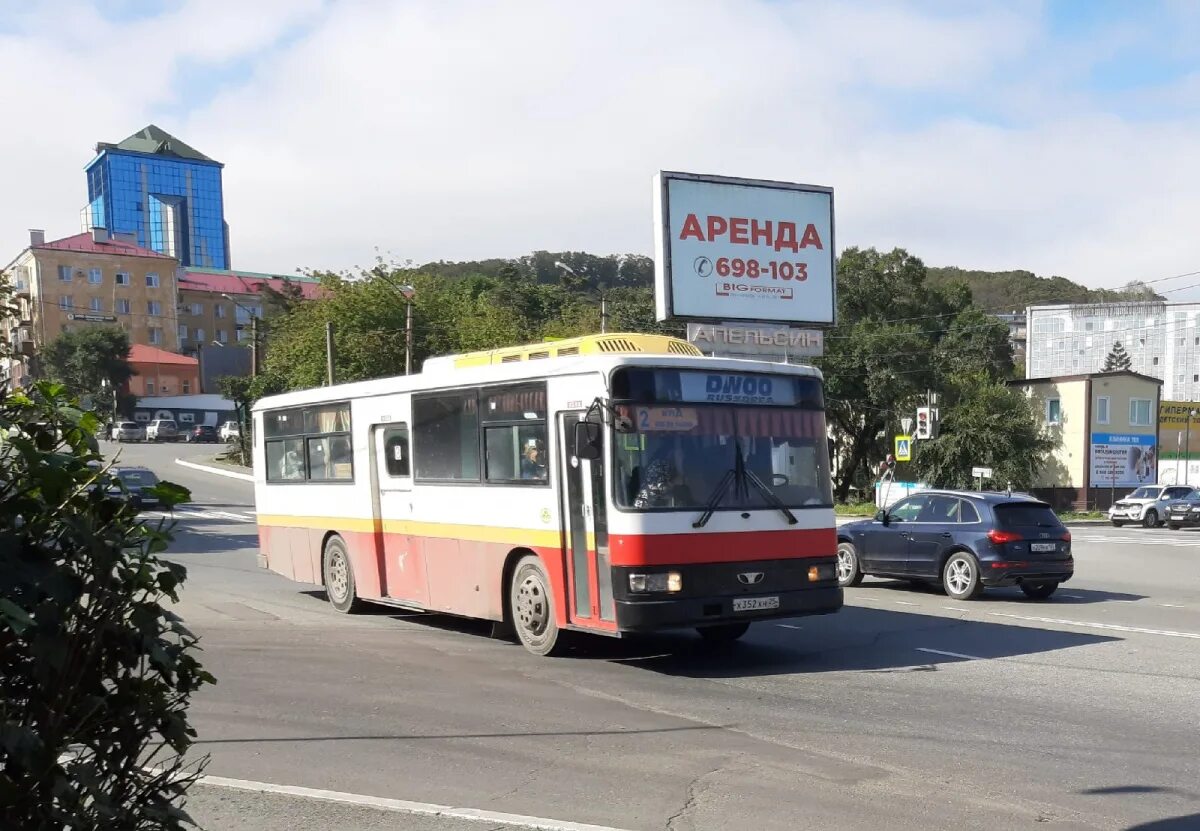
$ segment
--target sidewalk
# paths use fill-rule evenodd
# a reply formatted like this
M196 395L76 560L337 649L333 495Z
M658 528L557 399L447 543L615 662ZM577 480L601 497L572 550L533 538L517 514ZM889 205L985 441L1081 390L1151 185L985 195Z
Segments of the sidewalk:
M253 473L251 468L212 459L206 460L203 464L176 458L175 463L184 467L226 477L250 482L254 481Z

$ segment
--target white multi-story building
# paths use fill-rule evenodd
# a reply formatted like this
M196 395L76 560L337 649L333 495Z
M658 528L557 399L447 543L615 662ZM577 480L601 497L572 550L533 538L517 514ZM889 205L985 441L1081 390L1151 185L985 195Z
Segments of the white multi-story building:
M1200 401L1200 303L1168 303L1159 301L1037 306L1027 308L1026 378L1038 378L1099 372L1115 343L1120 342L1132 360L1131 370L1163 380L1162 399L1172 401Z

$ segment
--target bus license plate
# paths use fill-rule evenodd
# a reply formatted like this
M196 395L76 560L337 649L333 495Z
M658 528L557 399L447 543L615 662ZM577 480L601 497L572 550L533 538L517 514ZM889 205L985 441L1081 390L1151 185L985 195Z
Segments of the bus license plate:
M778 596L756 597L733 598L733 611L751 611L777 609L780 605L780 599Z
M1031 543L1031 551L1038 552L1054 552L1057 548L1057 543Z

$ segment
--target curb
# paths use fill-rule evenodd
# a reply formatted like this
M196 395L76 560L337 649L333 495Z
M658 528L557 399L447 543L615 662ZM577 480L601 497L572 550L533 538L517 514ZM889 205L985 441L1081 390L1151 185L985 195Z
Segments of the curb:
M216 467L194 463L177 458L174 460L176 464L188 468L197 470L208 473L250 482L254 481L253 475L236 471L224 469Z

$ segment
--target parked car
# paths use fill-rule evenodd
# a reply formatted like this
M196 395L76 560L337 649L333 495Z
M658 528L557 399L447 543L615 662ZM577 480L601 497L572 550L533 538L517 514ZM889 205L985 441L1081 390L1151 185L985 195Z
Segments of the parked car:
M236 438L240 437L240 425L235 421L226 421L221 426L219 430L219 437L221 441L228 442Z
M1018 586L1029 598L1048 599L1062 582L1072 579L1074 566L1070 533L1048 504L1023 495L928 490L901 500L869 520L850 523L838 529L838 580L843 587L858 585L865 575L941 584L950 597L963 600L977 597L985 587Z
M184 435L184 440L189 443L194 442L208 442L210 443L218 441L218 436L216 428L210 425L196 425L188 430Z
M1130 523L1141 523L1146 529L1164 524L1167 512L1167 506L1170 502L1187 497L1193 489L1186 486L1173 486L1149 485L1140 487L1127 496L1115 502L1108 512L1109 519L1113 526L1120 527Z
M1200 491L1192 489L1190 493L1178 499L1169 502L1165 511L1165 522L1170 529L1177 530L1185 526L1200 525Z
M132 421L124 421L113 424L111 440L117 442L144 441L145 437L145 431L139 423Z
M179 433L178 427L175 421L171 419L157 419L150 422L145 432L145 437L147 441L177 441Z

